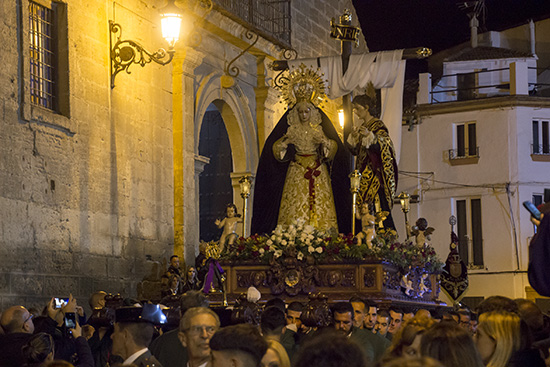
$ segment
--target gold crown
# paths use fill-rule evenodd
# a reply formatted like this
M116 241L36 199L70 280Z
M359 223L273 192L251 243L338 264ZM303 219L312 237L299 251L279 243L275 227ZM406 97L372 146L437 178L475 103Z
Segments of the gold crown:
M289 72L288 78L282 78L281 82L282 86L277 88L281 91L281 96L288 106L290 108L298 102L302 102L305 101L310 102L317 107L325 100L325 83L321 76L315 71L307 67L302 63L299 67Z
M294 88L294 95L297 102L304 101L310 101L315 93L314 88L311 84L307 83L299 83L295 85L294 84L293 90Z

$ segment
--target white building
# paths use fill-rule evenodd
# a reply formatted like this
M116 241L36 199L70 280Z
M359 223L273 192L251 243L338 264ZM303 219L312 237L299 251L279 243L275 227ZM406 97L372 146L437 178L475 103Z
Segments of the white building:
M468 266L470 285L465 297L485 297L493 295L502 295L514 298L530 296L527 289L528 244L534 232L529 213L522 207L522 201L540 201L545 188L550 188L550 148L549 144L550 98L541 96L545 91L537 77L542 75L541 67L547 68L548 52L544 37L549 38L550 18L532 25L527 25L502 32L490 32L480 36L480 46L475 48L462 45L432 59L442 63L431 69L440 75L421 74L419 83L418 104L413 124L403 126L402 146L400 164L399 190L419 195L420 203L412 206L409 217L412 224L418 217L425 217L436 230L431 241L444 262L449 251L450 233L449 216L454 215L458 219L454 229L460 239L460 252ZM403 216L397 205L393 214L397 220L398 230L404 229ZM541 47L541 58L537 58L537 46ZM443 294L441 299L450 302Z

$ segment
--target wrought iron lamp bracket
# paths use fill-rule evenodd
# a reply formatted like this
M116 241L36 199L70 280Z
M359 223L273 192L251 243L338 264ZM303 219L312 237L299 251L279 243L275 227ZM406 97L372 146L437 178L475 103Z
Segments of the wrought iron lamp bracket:
M147 64L153 62L161 65L165 65L171 62L174 56L175 51L171 48L167 50L161 48L154 52L150 52L138 43L134 41L121 39L122 28L120 24L111 21L109 22L110 30L110 45L111 73L111 89L115 86L114 81L117 74L125 70L129 75L131 72L129 67L133 64L137 64L143 67Z
M288 82L288 78L286 76L285 72L288 71L288 68L284 68L274 77L273 82L273 86L278 88L282 87L285 83L283 82ZM298 52L294 49L289 49L283 48L281 52L282 59L286 61L296 59L298 56ZM274 70L274 64L278 62L275 61L269 65L272 70Z
M236 66L232 66L238 59L246 53L253 47L254 47L257 42L259 38L258 34L249 29L247 29L244 33L245 38L250 41L253 40L252 43L243 50L233 59L227 64L224 71L226 75L231 76L229 77L235 78L239 75L240 69Z

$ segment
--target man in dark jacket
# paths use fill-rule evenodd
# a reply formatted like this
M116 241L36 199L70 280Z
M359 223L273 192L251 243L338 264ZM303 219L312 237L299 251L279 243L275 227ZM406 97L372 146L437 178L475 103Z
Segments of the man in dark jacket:
M24 364L23 356L20 349L26 344L31 337L34 330L34 326L32 316L26 308L22 306L12 306L4 311L0 319L1 326L5 334L0 336L0 366L20 366Z
M148 348L153 336L154 330L153 324L160 324L165 322L165 317L158 305L146 304L142 307L123 307L116 310L116 322L114 327L114 331L111 337L113 341L112 353L117 355L125 359L123 365L134 364L139 367L163 367L151 353Z
M355 342L360 346L368 360L372 362L378 361L384 353L389 344L384 338L369 331L353 326L354 314L353 306L348 302L338 302L332 308L333 312L334 326L337 331L340 331L346 335L350 340Z
M550 203L546 203L538 209L542 212L540 221L532 218L533 223L537 224L537 232L531 242L529 250L529 258L528 277L531 285L541 296L550 296L550 273L548 270L548 265L550 261Z

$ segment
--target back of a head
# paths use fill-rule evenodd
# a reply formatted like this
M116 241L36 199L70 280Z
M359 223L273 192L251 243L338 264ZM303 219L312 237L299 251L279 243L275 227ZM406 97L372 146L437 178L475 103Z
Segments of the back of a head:
M146 322L121 322L118 323L121 330L128 329L133 340L136 345L143 348L148 347L152 340L155 330L153 324Z
M268 345L268 349L270 349L274 351L278 358L280 363L278 367L290 367L290 360L286 350L280 342L270 339L268 340L267 341Z
M25 308L21 306L12 306L4 311L1 315L0 320L0 324L6 334L14 333L18 332L22 332L24 321Z
M525 299L516 299L515 302L518 306L519 316L524 320L531 330L536 331L543 328L544 324L544 315L539 307L532 301Z
M26 345L23 346L21 350L24 359L28 365L37 365L42 363L45 361L49 354L53 352L54 348L54 344L53 339L49 334L43 333L37 333L30 338Z
M269 307L262 312L260 324L262 332L264 335L278 334L280 335L284 326L286 325L286 318L285 313L277 307L273 306Z
M505 311L510 312L518 313L518 306L512 299L502 296L491 296L486 299L482 302L476 307L476 312L480 315L486 312L501 310Z
M284 313L286 310L286 305L284 301L280 298L272 298L265 303L265 309L269 308L270 307L277 307L283 311Z
M293 367L364 367L368 365L364 354L360 347L345 336L333 331L327 331L305 343L300 349L294 359Z
M210 341L210 347L212 351L230 352L244 354L252 367L259 366L262 358L267 350L267 343L260 334L257 328L249 324L238 324L222 328L215 333Z
M70 363L64 360L54 360L46 365L46 367L74 367L73 364Z
M428 357L401 357L399 358L394 358L380 364L379 367L446 367L438 361L432 358Z
M483 363L480 356L470 335L466 330L460 327L457 323L449 321L442 321L429 329L424 333L421 342L421 355L433 358L441 362L447 367L461 367L465 366L472 367L483 367Z
M389 353L394 356L399 356L403 355L404 349L412 345L417 335L423 334L424 332L435 324L435 321L431 318L420 315L421 316L416 316L411 319L402 327L398 331L392 338L392 345L390 346Z
M104 305L104 300L107 293L103 291L98 291L93 293L90 297L88 302L89 302L90 307L93 311L96 308L102 308Z
M202 307L209 308L209 303L208 299L203 292L198 291L194 290L190 290L183 294L180 299L180 308L182 315L191 308L198 307Z
M521 345L520 318L517 314L500 310L482 313L479 318L479 322L478 331L481 331L495 342L495 349L488 362L487 365L492 366L507 366L510 358L512 354L520 349Z

